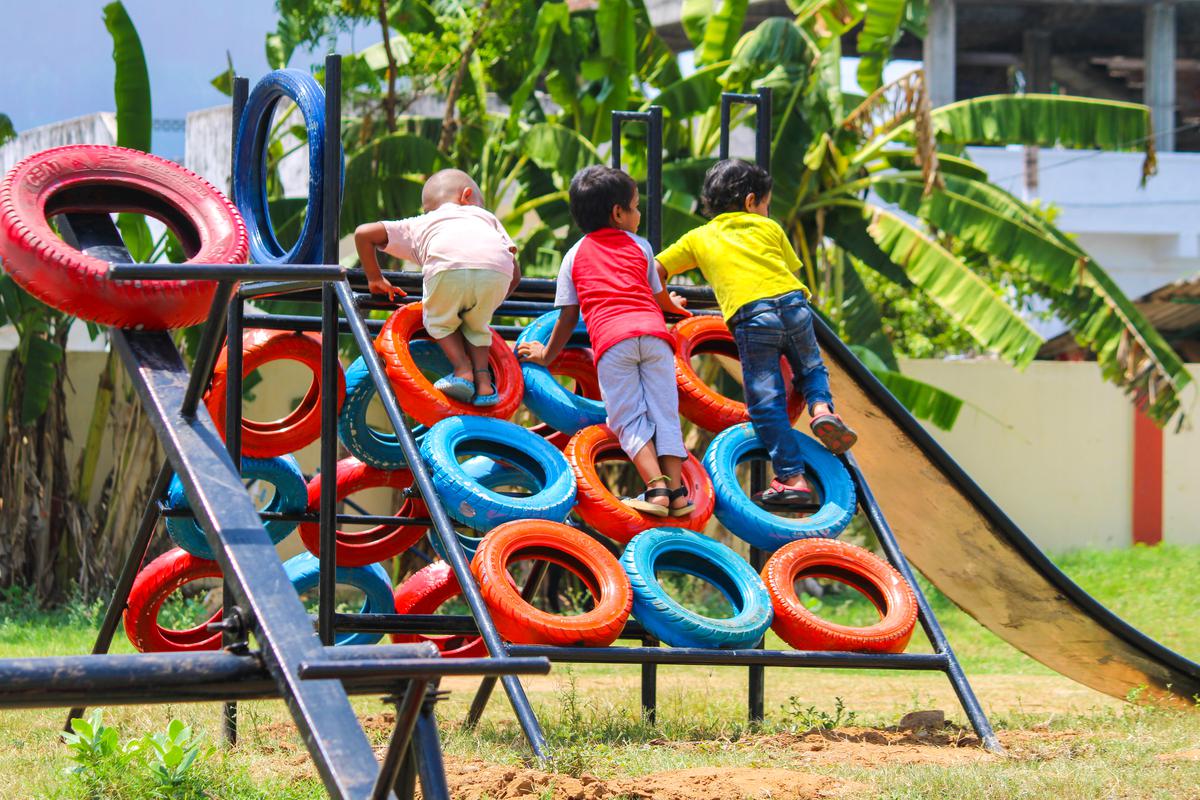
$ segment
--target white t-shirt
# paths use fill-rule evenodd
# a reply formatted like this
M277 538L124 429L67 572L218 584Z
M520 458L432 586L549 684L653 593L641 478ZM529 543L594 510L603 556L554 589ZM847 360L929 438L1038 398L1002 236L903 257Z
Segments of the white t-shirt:
M511 278L513 272L515 245L500 222L491 212L477 206L450 202L419 216L382 223L388 235L385 253L420 265L425 280L442 271L458 269L483 269L501 273Z

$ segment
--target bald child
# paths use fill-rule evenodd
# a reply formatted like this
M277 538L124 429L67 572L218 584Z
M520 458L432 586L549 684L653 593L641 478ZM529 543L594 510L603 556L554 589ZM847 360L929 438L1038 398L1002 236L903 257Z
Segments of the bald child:
M480 406L494 405L499 399L488 368L487 355L491 340L490 321L495 310L514 288L522 275L515 259L516 247L497 218L482 206L480 188L466 172L448 168L431 175L422 188L422 216L360 225L355 231L355 244L372 293L391 297L405 295L382 275L375 249L420 265L423 277L423 321L426 331L437 342L451 364L452 372L435 382L435 388L458 400Z

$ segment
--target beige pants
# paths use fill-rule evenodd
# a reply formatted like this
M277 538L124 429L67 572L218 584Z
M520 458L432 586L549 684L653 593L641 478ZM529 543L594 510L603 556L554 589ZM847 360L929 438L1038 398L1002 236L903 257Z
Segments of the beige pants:
M505 299L511 278L493 270L477 269L454 269L437 273L425 282L422 306L424 327L433 339L442 339L461 329L466 340L473 345L486 348L491 342L492 334L489 324L495 310Z

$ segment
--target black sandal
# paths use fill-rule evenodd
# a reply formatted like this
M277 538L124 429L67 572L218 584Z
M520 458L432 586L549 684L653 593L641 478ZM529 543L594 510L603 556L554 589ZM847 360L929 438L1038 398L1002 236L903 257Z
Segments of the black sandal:
M674 517L681 517L688 516L694 512L695 508L695 504L689 501L683 506L677 508L673 507L669 507L669 516ZM670 501L673 502L678 498L682 497L686 499L688 496L688 491L686 486L681 485L680 487L670 492Z
M645 514L658 517L667 517L671 513L667 505L660 505L648 502L649 498L662 497L673 498L673 490L663 487L661 488L648 488L638 497L622 498L621 502L628 507ZM647 482L647 484L656 482L660 480L666 480L666 476L659 476Z
M772 480L769 488L752 496L752 500L761 506L771 508L785 508L791 510L815 510L820 508L816 494L808 484L803 488L786 486L777 480Z

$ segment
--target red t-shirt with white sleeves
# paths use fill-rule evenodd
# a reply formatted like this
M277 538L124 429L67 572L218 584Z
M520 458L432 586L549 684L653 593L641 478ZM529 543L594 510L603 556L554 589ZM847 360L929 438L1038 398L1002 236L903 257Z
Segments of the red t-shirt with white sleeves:
M674 348L674 342L667 330L662 311L653 297L663 288L655 267L653 249L647 240L625 230L609 227L588 233L564 255L557 283L555 306L579 305L597 363L608 348L623 340L644 335L660 337Z

